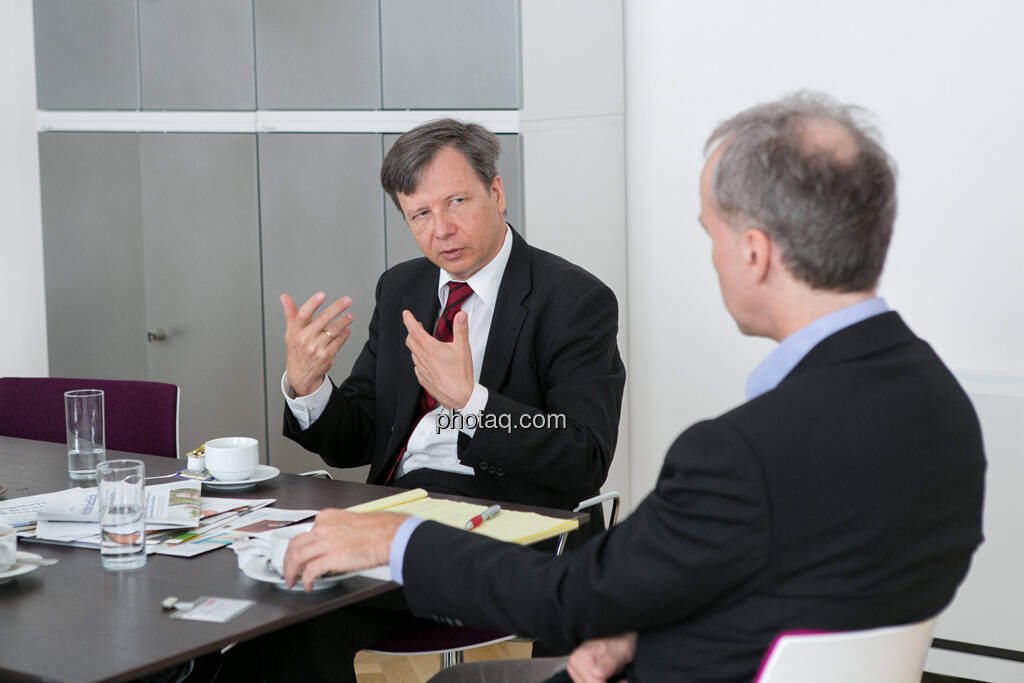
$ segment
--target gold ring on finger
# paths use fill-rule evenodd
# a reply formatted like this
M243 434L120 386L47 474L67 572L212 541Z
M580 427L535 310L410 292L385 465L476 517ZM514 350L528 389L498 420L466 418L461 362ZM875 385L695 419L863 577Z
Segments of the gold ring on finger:
M325 334L330 338L333 339L334 335L326 328L321 331Z

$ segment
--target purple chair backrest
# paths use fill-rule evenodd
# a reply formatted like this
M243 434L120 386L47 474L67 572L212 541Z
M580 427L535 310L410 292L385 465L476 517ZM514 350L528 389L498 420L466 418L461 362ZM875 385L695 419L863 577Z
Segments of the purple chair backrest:
M62 443L66 441L63 393L70 390L92 388L104 390L106 449L178 458L178 387L173 384L145 381L78 379L62 378L20 378L0 377L0 435Z

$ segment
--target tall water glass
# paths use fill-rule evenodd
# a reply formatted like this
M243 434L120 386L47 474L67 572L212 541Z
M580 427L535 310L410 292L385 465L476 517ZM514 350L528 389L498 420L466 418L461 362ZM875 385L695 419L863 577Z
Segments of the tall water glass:
M146 564L145 539L145 474L144 463L138 460L120 459L100 462L97 466L98 501L101 533L101 559L104 570L115 571L140 568Z
M103 459L105 452L104 403L104 391L97 389L85 389L64 392L68 461L68 474L71 479L95 479L97 462Z

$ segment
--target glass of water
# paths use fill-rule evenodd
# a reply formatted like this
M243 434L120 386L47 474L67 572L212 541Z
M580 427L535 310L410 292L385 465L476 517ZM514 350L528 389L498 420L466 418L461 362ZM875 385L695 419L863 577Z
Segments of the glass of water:
M144 463L137 460L121 459L100 462L96 468L101 537L101 559L103 568L109 571L118 571L143 567L146 562L145 533L145 472Z
M97 462L103 459L105 454L104 391L97 389L83 389L64 392L68 461L68 471L70 479L95 479Z

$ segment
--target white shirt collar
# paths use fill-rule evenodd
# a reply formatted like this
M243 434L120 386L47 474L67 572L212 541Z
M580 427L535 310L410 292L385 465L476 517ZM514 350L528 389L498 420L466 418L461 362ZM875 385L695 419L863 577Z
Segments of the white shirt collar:
M495 307L500 284L510 256L513 238L511 230L506 223L506 231L501 249L493 259L476 273L466 280L476 295L493 311ZM439 269L438 296L443 308L447 298L447 286L449 281L459 280L443 269Z

